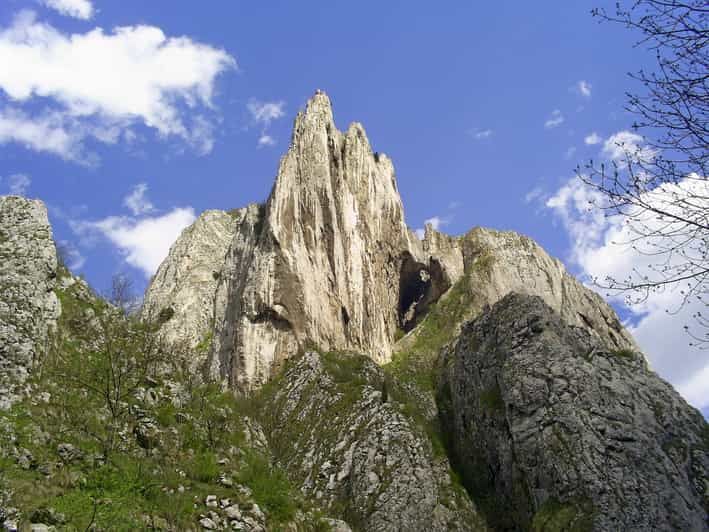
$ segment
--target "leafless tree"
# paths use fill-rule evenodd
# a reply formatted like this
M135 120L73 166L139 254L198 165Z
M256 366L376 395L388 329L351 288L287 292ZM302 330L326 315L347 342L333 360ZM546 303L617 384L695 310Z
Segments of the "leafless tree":
M618 23L640 34L637 46L645 47L655 55L656 67L651 71L642 70L628 75L641 86L638 92L628 92L626 108L635 118L633 128L641 139L619 139L610 149L617 155L608 163L592 161L576 169L579 177L597 192L592 208L605 209L607 216L621 216L626 224L626 240L636 251L648 257L648 264L625 278L596 280L599 285L614 291L624 291L630 303L642 302L655 292L671 289L681 291L682 301L677 311L691 301L705 308L709 302L709 183L707 176L709 137L709 28L709 8L704 0L636 0L617 4L614 12L596 8L591 13L602 21ZM709 346L709 318L698 311L693 316L699 328L686 326L695 345Z

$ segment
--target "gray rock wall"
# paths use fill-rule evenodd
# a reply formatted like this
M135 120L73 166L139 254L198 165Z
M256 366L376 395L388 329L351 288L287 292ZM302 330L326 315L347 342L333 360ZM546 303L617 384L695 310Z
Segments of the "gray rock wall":
M240 212L230 214L223 211L210 210L203 212L194 223L183 231L171 248L167 258L163 262L154 276L146 293L141 313L144 318L161 322L160 334L168 342L184 342L190 349L205 341L209 344L208 337L212 334L216 292L222 276L228 249L234 238ZM203 356L195 358L195 367L200 366L206 356L206 351Z
M485 502L491 526L505 529L532 527L536 530L707 530L709 463L709 427L699 412L688 405L673 388L648 369L641 354L627 349L613 351L586 328L571 326L539 297L511 293L468 325L444 361L438 400L455 461L474 499Z
M57 256L46 208L42 202L15 196L0 196L0 409L7 409L25 391L25 383L32 367L39 362L48 349L50 336L60 312L59 302L53 290L57 273Z

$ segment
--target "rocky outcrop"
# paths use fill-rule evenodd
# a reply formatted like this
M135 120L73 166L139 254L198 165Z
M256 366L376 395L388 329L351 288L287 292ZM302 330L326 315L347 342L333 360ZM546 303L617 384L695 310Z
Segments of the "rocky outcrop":
M473 499L482 501L492 527L508 529L561 530L706 530L709 480L709 428L705 420L679 396L675 390L647 368L642 355L630 349L609 350L608 343L585 327L573 326L539 297L511 293L464 328L462 335L445 356L438 398L453 455Z
M504 232L483 228L475 228L459 239L466 271L470 273L470 289L479 310L495 303L511 292L516 292L539 296L569 324L585 328L611 349L638 349L632 337L623 327L613 309L595 292L585 287L573 276L568 273L560 261L552 257L532 239L511 231Z
M0 196L0 289L0 409L7 409L22 393L30 370L39 361L48 349L50 333L54 327L60 312L59 302L53 290L57 272L57 256L46 208L42 202L15 196Z
M427 226L422 241L406 226L392 163L385 155L373 153L361 124L354 123L343 133L336 129L328 96L318 92L296 118L290 148L280 163L277 180L266 203L232 211L233 225L223 213L207 213L183 233L153 280L145 298L145 314L155 317L166 311L163 329L168 339L189 338L193 345L212 334L209 357L201 350L194 364L201 364L207 357L209 375L245 392L263 384L286 359L305 346L314 345L322 349L344 349L365 353L378 363L390 362L393 352L406 348L395 343L399 330L412 331L445 292L458 282L466 282L472 304L466 317L473 317L487 304L493 304L512 290L539 295L570 323L588 328L611 347L635 347L613 311L599 296L583 287L535 243L519 234L476 229L461 237L451 237Z
M436 455L426 435L402 411L391 383L387 384L383 371L368 358L361 355L307 352L288 365L284 374L262 392L264 428L278 461L305 493L329 511L338 512L356 530L379 531L411 531L486 530L484 523L461 488L452 482L446 455Z
M248 389L265 381L275 367L305 344L311 343L326 349L351 349L369 353L378 363L390 360L394 335L398 325L399 276L402 252L410 248L412 236L405 224L392 163L386 156L373 153L362 126L354 123L343 134L335 128L329 98L319 92L309 101L305 110L297 116L289 150L281 161L275 185L254 230L252 240L242 239L245 249L235 250L228 269L240 275L229 280L227 319L218 327L220 339L215 339L214 357L221 376L239 388Z
M194 347L212 333L216 290L221 277L227 251L233 240L240 214L214 210L204 212L191 226L185 229L171 248L167 258L163 262L154 276L146 293L142 310L142 317L161 323L160 332L164 339L170 342L186 342L189 347ZM204 361L196 360L196 365Z

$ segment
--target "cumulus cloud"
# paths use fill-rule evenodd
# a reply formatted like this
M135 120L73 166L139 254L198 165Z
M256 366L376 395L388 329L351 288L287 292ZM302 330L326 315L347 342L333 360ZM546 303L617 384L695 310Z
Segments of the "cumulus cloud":
M98 234L109 240L113 245L117 247L127 263L143 272L148 279L152 276L167 255L171 246L185 227L189 226L196 218L194 211L190 206L185 208L175 208L165 214L151 217L143 217L139 218L122 216L111 216L98 221L87 221L75 222L71 224L74 231L82 237L89 237Z
M258 147L271 146L276 145L276 140L268 133L268 129L273 121L282 117L285 115L284 107L286 103L282 101L272 102L263 102L256 99L251 99L247 104L247 109L251 117L253 123L261 127L261 132L257 145Z
M149 213L155 210L153 205L147 197L146 195L148 188L147 183L140 183L133 188L133 189L124 199L123 204L136 216Z
M618 162L624 161L628 159L635 160L649 161L654 157L655 153L652 149L643 144L643 137L635 133L626 130L622 130L612 135L604 141L602 149L601 155L613 161Z
M227 69L236 68L235 60L223 50L196 42L187 37L167 37L160 28L144 25L118 27L109 32L96 28L86 33L66 34L46 23L37 21L34 12L24 11L17 15L10 26L0 31L0 88L12 102L0 115L0 142L17 141L32 149L54 153L70 160L76 160L82 152L81 141L90 136L102 142L115 142L126 128L138 124L153 129L162 137L175 136L200 146L203 151L211 148L210 140L202 138L212 133L205 125L204 113L214 111L213 99L217 77ZM40 102L44 107L31 116L16 106ZM19 126L19 132L12 131L15 125Z
M565 119L562 113L559 109L554 109L549 118L545 121L544 126L545 128L549 129L557 127L563 123Z
M264 126L268 127L273 120L283 117L285 112L284 111L285 102L281 101L275 102L262 102L253 98L247 104L247 108L252 117L255 122Z
M651 243L640 240L625 216L607 216L593 205L603 205L604 198L596 191L589 188L578 179L573 177L546 201L546 206L554 212L568 233L571 244L570 259L586 278L603 280L607 278L623 280L639 272L644 272L657 262L657 257L649 256L646 252ZM699 408L709 407L709 361L704 353L689 346L690 340L683 327L694 323L693 314L707 310L699 299L691 299L682 305L684 298L680 287L653 292L648 299L627 308L632 316L630 329L656 371L675 386L686 399ZM656 189L648 193L647 201L658 203L667 208L679 198L691 196L705 199L709 212L709 182L690 176L683 181ZM617 305L626 305L627 301L622 293L604 294ZM607 150L603 150L611 157L616 153L612 150Z
M602 140L602 138L595 132L590 133L592 134L587 135L584 139L584 143L587 145L594 145L599 144Z
M592 87L590 83L584 80L579 80L574 87L576 92L580 95L585 98L590 98L592 94Z
M26 193L31 183L31 179L28 175L19 173L11 175L3 180L6 181L9 194L13 195L24 196Z
M49 8L57 11L63 15L85 20L92 18L94 11L92 3L88 0L40 0L44 5Z

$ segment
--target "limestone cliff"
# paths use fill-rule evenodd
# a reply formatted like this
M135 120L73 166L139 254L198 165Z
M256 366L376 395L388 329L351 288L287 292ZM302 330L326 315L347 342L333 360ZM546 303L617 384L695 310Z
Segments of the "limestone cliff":
M60 312L59 303L53 290L57 273L57 256L46 208L42 202L15 196L0 196L0 409L6 409L20 396L31 368L38 362L48 349L49 335L55 324Z
M329 98L319 91L296 118L290 146L280 163L275 183L266 203L232 211L233 225L225 214L207 213L183 233L154 278L145 298L145 314L154 317L166 311L165 333L168 338L188 337L193 344L207 337L213 337L206 373L244 391L263 384L281 363L304 346L315 345L325 350L344 349L365 353L380 364L391 361L398 330L411 331L445 292L466 274L472 302L468 319L513 290L540 295L571 324L584 326L614 347L635 346L611 309L599 296L583 287L533 241L516 234L477 229L461 237L451 237L427 227L422 241L406 225L391 160L372 151L362 125L354 123L343 133L336 128ZM473 274L485 270L486 276Z
M211 334L214 304L218 283L221 277L226 254L236 231L238 213L229 214L223 211L211 210L204 212L191 226L185 229L171 248L167 258L161 265L150 283L142 310L143 317L161 322L161 333L168 342L185 342L193 348ZM195 360L196 366L204 360Z
M462 334L445 356L438 397L454 462L474 500L482 502L491 526L497 529L575 530L706 530L709 505L709 445L706 423L699 412L688 405L673 388L648 369L641 354L630 349L611 349L587 328L572 326L539 297L512 293L465 326Z

